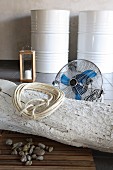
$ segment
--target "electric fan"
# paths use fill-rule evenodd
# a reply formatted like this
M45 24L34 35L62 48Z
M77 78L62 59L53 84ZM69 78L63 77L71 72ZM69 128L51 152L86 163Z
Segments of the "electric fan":
M56 76L54 82L53 80L53 85L62 90L67 98L72 98L77 100L96 101L100 101L102 100L102 96L101 98L103 92L102 88L103 82L102 75L98 67L93 63L87 60L81 59L77 59L79 60L74 60L65 65L58 73Z

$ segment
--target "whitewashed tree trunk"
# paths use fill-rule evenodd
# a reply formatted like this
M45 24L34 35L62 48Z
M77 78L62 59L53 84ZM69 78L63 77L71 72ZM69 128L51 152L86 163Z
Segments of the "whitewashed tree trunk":
M79 147L82 147L80 146L101 150L99 151L113 152L113 105L111 104L97 103L92 102L80 101L65 98L65 99L63 103L52 115L45 118L40 121L31 120L24 118L26 117L21 117L19 113L13 105L12 100L14 91L16 87L17 86L13 83L5 80L0 80L0 86L2 90L1 89L0 96L0 129L7 130L16 131L18 132L32 134L41 136L58 141L62 143Z

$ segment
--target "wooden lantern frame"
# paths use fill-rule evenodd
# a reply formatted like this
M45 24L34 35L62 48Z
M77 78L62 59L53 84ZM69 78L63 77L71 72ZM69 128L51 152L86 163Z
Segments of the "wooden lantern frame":
M36 78L36 68L35 64L36 66L35 61L35 51L33 50L21 50L19 54L20 58L20 81L23 82L34 82ZM32 57L32 61L31 59L32 65L32 79L25 79L23 73L24 75L23 70L24 70L23 67L23 62L25 54L26 55L31 55Z

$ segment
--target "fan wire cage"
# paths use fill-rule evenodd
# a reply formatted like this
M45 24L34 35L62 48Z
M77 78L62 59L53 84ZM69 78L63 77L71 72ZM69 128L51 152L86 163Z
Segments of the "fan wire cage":
M66 97L78 100L93 101L100 101L102 100L103 88L102 90L103 80L102 75L100 70L99 69L94 63L87 60L81 59L77 59L79 60L74 60L65 65L57 74L53 83L53 85L60 89L64 92Z

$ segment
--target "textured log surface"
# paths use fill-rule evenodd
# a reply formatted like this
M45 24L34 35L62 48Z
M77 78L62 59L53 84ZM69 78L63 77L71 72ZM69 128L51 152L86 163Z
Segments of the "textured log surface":
M91 151L90 149L82 148L78 148L71 146L66 145L50 140L49 139L33 135L17 133L18 132L4 131L0 131L0 170L23 170L48 170L76 170L74 169L81 170L95 170L95 166ZM6 146L5 142L7 138L12 138L14 142L25 141L26 138L30 138L28 137L32 137L33 140L35 145L39 142L41 142L49 146L53 146L54 147L54 151L50 153L46 152L45 156L43 161L41 161L33 160L33 164L31 166L27 166L23 165L24 164L20 162L20 158L17 154L17 156L13 155L10 155L11 150L9 149L11 148L10 146Z
M39 121L28 119L20 114L14 106L12 100L13 100L14 90L16 89L16 85L11 82L0 80L0 85L1 89L0 96L0 129L14 131L22 133L36 135L45 137L62 143L78 147L85 147L94 149L102 151L111 152L113 153L113 104L98 103L94 102L80 101L65 98L65 99L61 106L51 115ZM31 92L25 91L21 99L25 99L24 103L26 103L29 98L39 97L37 92Z

